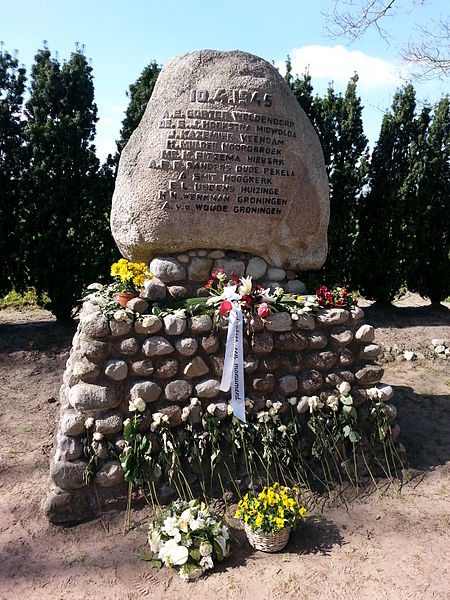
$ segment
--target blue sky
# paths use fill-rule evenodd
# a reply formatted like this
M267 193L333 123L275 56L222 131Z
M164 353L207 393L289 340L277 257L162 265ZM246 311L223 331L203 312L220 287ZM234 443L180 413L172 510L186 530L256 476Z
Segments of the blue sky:
M62 61L70 56L77 42L85 46L85 53L92 63L99 118L96 142L98 155L102 158L114 150L127 102L125 92L147 64L153 60L162 65L170 57L189 51L209 48L221 50L241 49L256 54L282 67L287 55L291 55L294 73L302 73L309 66L315 92L323 95L329 82L333 80L336 91L344 91L348 80L356 69L360 77L359 91L364 108L365 132L372 146L377 139L383 113L389 107L394 92L408 76L408 72L398 59L398 45L413 34L417 25L448 15L447 0L397 0L398 14L385 22L387 42L372 31L353 44L344 39L331 39L327 33L323 13L332 8L333 0L258 0L225 0L221 2L202 0L123 0L40 0L0 0L0 38L8 51L18 50L20 60L29 69L36 51L46 39L50 49ZM433 81L415 85L419 101L434 101L449 91L449 82Z

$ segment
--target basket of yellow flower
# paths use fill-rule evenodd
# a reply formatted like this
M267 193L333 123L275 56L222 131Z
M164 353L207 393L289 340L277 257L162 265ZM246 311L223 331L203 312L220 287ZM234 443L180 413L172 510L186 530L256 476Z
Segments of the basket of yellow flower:
M278 552L286 546L292 528L296 527L305 517L306 509L298 502L298 492L296 488L291 489L275 483L272 487L264 488L259 494L251 496L247 493L239 503L235 516L243 522L245 531L250 544L256 549L268 552Z
M140 291L143 287L146 280L152 278L152 274L149 272L145 263L132 263L125 259L121 259L111 266L111 276L113 276L115 281L114 287L117 292L117 300L122 307L125 307L128 301L133 298L139 296Z

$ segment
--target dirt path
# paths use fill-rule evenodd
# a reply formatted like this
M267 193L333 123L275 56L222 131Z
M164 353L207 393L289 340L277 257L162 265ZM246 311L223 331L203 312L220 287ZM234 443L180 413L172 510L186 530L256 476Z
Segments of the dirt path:
M384 381L394 386L402 440L407 449L410 464L409 481L397 492L380 481L380 489L342 506L320 506L309 516L306 526L292 538L285 552L272 555L252 551L239 530L234 554L208 577L187 585L166 569L154 571L138 559L138 551L145 546L145 523L149 514L143 509L132 512L136 527L124 535L124 514L111 512L105 516L106 532L98 520L67 528L49 525L39 508L48 488L48 456L59 409L58 391L75 326L60 326L45 311L0 311L0 470L1 475L0 524L0 599L134 599L146 597L156 600L184 598L187 593L209 600L312 598L325 599L410 599L447 598L450 587L449 443L450 361L431 357L428 347L434 336L450 340L450 307L427 307L417 296L410 296L388 310L375 305L366 307L366 321L377 326L377 341L392 349L386 355ZM404 350L414 351L419 358L409 363L398 358Z

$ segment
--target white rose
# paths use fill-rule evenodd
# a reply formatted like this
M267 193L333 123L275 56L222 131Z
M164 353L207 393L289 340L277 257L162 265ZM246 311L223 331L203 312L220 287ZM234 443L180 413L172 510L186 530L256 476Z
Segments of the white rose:
M376 399L381 399L383 398L383 394L382 391L375 387L369 389L367 389L366 392L369 398L373 399L378 398Z
M152 531L148 539L151 551L153 554L157 554L160 551L162 543L161 538L161 533L158 531Z
M179 545L173 540L169 540L165 545L166 554L169 561L172 565L176 566L180 566L186 563L188 559L189 551L185 546Z
M94 419L92 417L88 417L85 421L85 423L84 424L86 429L88 429L92 427L94 423Z
M95 441L99 441L103 439L103 434L100 433L100 432L96 432L93 434L93 438Z
M280 402L276 402L273 404L273 408L275 411L279 411L281 409L282 405L282 403Z
M231 404L228 404L227 407L227 413L228 415L232 415L233 413L233 408Z
M351 388L350 384L346 381L343 381L338 387L338 392L339 390L340 394L346 396L350 392Z
M142 326L145 328L149 328L151 327L159 320L157 316L153 315L149 315L151 316L147 316L142 319Z
M299 319L299 315L296 313L292 313L291 316L292 320L297 321Z
M121 321L123 317L121 316L125 313L122 312L124 311L118 310L113 314L113 318L118 321Z
M202 567L206 570L211 569L214 567L214 564L212 559L210 555L209 555L202 558L199 563L201 567Z
M297 399L296 397L292 397L288 399L288 403L293 406L297 404Z
M269 408L272 406L272 402L269 398L266 402L266 407Z
M285 434L287 430L287 427L285 425L281 425L276 429L279 429L277 430L283 434Z
M308 403L310 410L311 413L318 408L322 408L323 404L318 396L312 396L308 398Z
M190 401L190 405L193 406L200 404L200 402L198 398L196 397L192 397Z
M143 412L144 411L146 407L146 403L145 402L142 398L138 397L134 399L134 404L139 412Z
M327 406L333 410L334 412L338 410L339 406L339 399L335 396L329 396L327 399Z
M202 557L208 556L212 553L213 549L212 545L208 542L207 541L203 541L200 545L199 549Z
M184 407L181 414L181 419L184 423L189 417L190 415L190 410L188 407Z
M207 408L207 412L211 415L214 415L216 407L216 405L212 403L210 404L209 404Z

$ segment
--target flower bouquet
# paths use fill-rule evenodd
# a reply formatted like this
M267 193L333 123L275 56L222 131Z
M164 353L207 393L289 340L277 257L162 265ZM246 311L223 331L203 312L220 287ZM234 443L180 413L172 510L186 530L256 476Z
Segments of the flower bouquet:
M138 296L146 281L152 278L152 274L149 272L145 263L133 263L125 259L121 259L111 266L111 275L114 279L114 289L118 294L118 301L121 306L126 306L126 303L132 298Z
M213 568L216 561L220 561L230 553L229 532L228 528L217 514L205 504L195 500L188 502L177 500L168 506L160 515L150 522L148 538L153 559L177 571L180 577L185 580L194 580L198 578L207 570Z
M265 488L257 495L253 496L245 495L238 505L238 509L235 514L236 518L244 522L244 527L250 544L256 549L268 552L276 552L284 548L288 541L291 529L295 527L305 518L306 510L297 500L298 492L296 488L291 489L275 483L272 487Z

